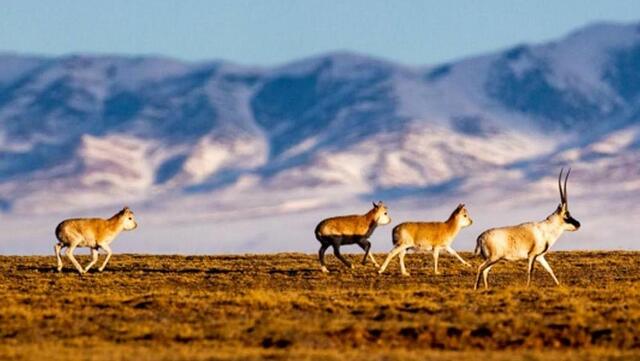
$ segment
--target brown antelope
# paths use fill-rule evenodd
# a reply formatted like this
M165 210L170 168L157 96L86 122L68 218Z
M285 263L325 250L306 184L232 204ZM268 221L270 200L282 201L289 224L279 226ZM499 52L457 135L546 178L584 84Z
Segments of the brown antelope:
M528 259L527 287L530 283L535 260L550 274L556 284L560 284L544 256L551 247L557 241L564 231L577 231L580 227L580 223L570 215L568 205L567 182L571 169L569 169L564 180L564 191L561 183L563 170L559 174L558 184L561 201L556 210L543 221L524 223L514 226L490 229L484 232L478 237L475 253L481 253L486 260L478 268L474 289L477 289L482 274L485 288L488 288L487 278L490 270L496 263L502 260L512 261L522 259Z
M343 245L358 244L365 252L362 264L366 263L368 256L377 268L378 264L370 252L371 244L368 239L371 235L378 225L385 225L391 222L387 208L381 201L377 203L373 203L373 207L370 211L363 215L352 215L335 217L326 219L320 222L315 229L315 236L321 244L319 252L319 258L322 272L329 272L325 265L324 256L325 252L329 246L332 246L336 257L348 267L353 269L353 265L341 255L339 248Z
M444 249L461 261L466 267L471 265L461 258L451 246L453 240L462 228L469 226L473 223L464 204L459 204L446 221L442 222L409 222L400 224L392 230L394 248L389 253L382 266L378 271L381 275L385 271L390 261L397 255L399 255L400 267L403 276L410 276L406 270L404 260L407 250L411 249L415 249L419 251L432 251L434 260L434 270L435 274L439 274L438 267L438 259L440 250Z
M126 230L132 230L138 227L133 213L127 206L109 219L88 218L82 219L69 219L62 222L57 226L55 233L58 241L54 248L57 259L57 269L59 273L63 266L61 256L62 248L67 247L66 255L81 275L87 272L98 261L98 251L101 247L108 253L102 265L100 266L99 271L103 271L112 255L110 244L121 231ZM76 247L87 247L91 249L92 259L90 263L83 269L74 256L73 253Z

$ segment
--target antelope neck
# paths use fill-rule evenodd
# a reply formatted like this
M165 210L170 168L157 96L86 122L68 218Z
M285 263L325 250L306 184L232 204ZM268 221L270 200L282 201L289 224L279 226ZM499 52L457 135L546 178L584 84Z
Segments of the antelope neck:
M444 222L447 226L450 229L455 232L456 231L457 231L461 228L460 223L455 219L458 217L452 216Z
M116 226L117 229L119 229L123 228L123 224L121 215L118 213L107 220L108 223L112 225Z

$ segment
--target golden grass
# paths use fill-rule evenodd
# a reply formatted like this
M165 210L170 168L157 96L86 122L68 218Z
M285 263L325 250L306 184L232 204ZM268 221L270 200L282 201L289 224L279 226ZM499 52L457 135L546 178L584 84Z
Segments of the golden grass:
M365 360L426 359L492 360L593 359L629 360L640 359L640 252L555 252L546 256L563 285L557 288L541 266L536 268L533 287L525 288L525 263L499 264L491 271L490 290L473 292L475 269L467 268L451 257L441 257L442 275L434 276L429 255L409 255L406 262L412 277L401 277L396 260L384 275L378 275L370 264L349 271L329 255L330 274L321 274L316 256L300 254L246 256L160 256L115 255L105 272L78 276L67 263L64 273L54 273L54 257L0 257L0 359L31 360L85 359L90 360L198 360L281 359L311 360L344 359ZM481 260L463 253L477 265ZM352 261L357 262L362 255L353 255Z

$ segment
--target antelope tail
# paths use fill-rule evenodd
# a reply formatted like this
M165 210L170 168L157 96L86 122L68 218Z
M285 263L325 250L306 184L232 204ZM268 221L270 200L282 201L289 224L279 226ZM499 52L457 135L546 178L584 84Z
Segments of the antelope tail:
M392 231L392 241L394 246L396 246L401 242L400 231L400 227L399 225L395 227L394 227Z
M314 234L316 238L318 241L322 241L321 236L322 236L321 232L321 228L322 222L315 227Z
M484 235L485 234L481 234L477 239L476 246L474 251L474 255L482 255L485 259L486 257L486 255L482 246Z

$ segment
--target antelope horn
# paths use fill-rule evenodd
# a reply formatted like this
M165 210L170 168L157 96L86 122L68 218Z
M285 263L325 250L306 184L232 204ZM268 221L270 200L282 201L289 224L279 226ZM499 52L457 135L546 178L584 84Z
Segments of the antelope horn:
M566 201L561 182L564 169L565 168L562 168L560 174L559 173L558 184L561 199L561 203L565 205Z
M564 198L565 204L568 204L568 200L567 183L568 179L571 172L571 168L569 168L565 178L564 185Z

